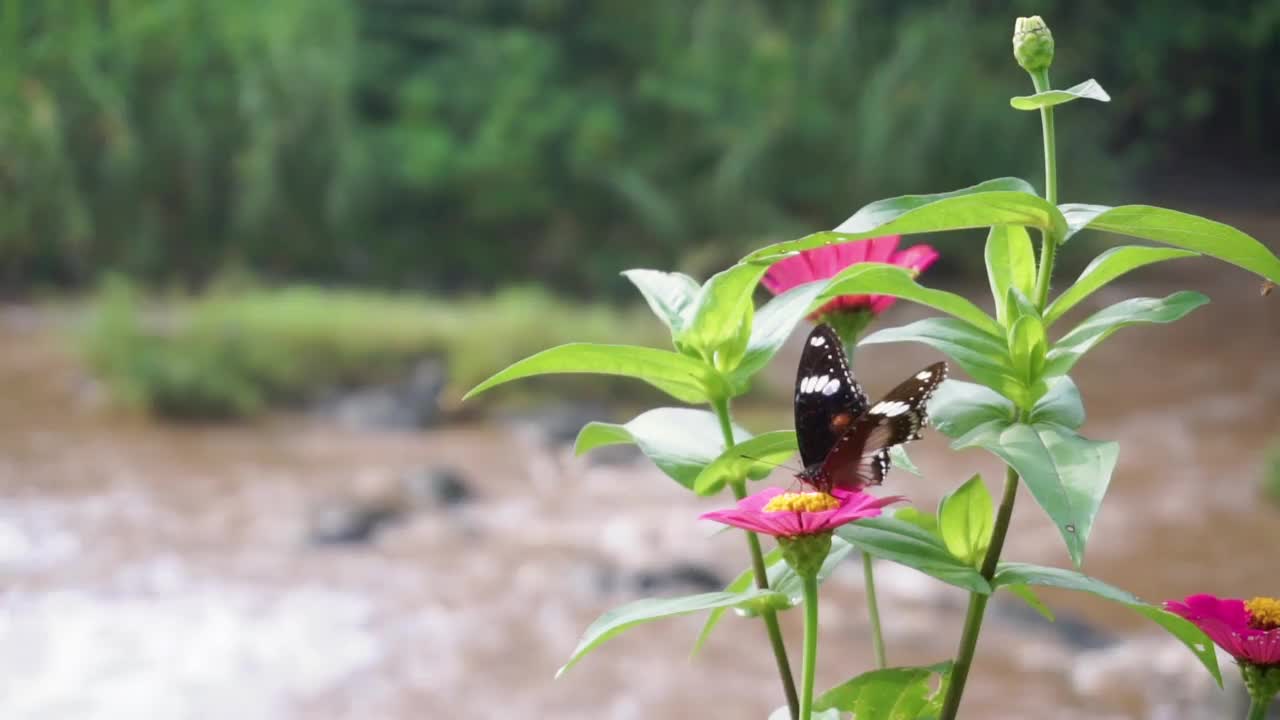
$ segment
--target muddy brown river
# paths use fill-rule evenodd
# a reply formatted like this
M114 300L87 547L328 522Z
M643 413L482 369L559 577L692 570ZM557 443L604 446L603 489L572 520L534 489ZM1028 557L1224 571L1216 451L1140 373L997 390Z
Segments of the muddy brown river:
M608 643L559 680L552 679L587 624L602 611L641 596L639 578L685 563L729 578L747 564L740 534L714 535L695 516L725 501L696 499L642 462L597 462L545 441L526 424L497 422L416 432L358 432L308 417L280 416L243 426L165 425L111 407L73 361L55 312L10 306L0 316L0 579L0 718L42 720L136 719L343 720L450 718L764 718L780 701L779 687L758 621L729 616L696 659L688 656L702 617L686 617L638 628ZM1215 300L1177 325L1122 329L1074 372L1090 412L1084 434L1122 443L1119 466L1089 546L1085 571L1153 601L1205 590L1227 595L1280 594L1280 510L1260 495L1263 450L1280 438L1280 296L1260 298L1253 277L1203 261L1185 261L1143 285L1118 285L1094 298L1093 308L1127 294L1161 295L1182 287L1201 289ZM1060 619L1052 626L1003 596L992 603L963 715L969 718L1213 718L1230 716L1229 704L1186 650L1135 614L1084 595L1043 592ZM880 564L880 581L890 659L895 664L937 663L954 653L965 597L913 571ZM309 523L327 503L395 497L404 474L436 465L461 468L475 496L452 509L426 504L364 543L322 546L308 542ZM859 564L850 562L833 576L823 593L820 689L871 667ZM982 452L951 453L939 437L928 437L911 448L925 478L894 472L889 485L925 508L977 470L995 490L1000 468ZM1069 559L1052 524L1023 492L1004 557L1066 567ZM876 346L861 351L858 366L872 394L935 357L923 346ZM772 369L785 384L797 355L793 346ZM920 314L900 304L884 323L907 322ZM800 617L790 611L783 628L798 647ZM674 594L697 589L662 585L657 591Z

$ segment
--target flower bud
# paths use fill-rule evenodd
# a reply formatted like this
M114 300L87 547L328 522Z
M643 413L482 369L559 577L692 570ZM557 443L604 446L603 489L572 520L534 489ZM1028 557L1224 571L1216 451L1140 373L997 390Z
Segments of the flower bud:
M1054 55L1054 40L1048 27L1039 16L1017 18L1012 40L1014 57L1023 69L1032 73L1049 69Z
M801 578L812 578L817 576L830 550L832 542L832 532L829 530L816 534L777 538L784 560Z

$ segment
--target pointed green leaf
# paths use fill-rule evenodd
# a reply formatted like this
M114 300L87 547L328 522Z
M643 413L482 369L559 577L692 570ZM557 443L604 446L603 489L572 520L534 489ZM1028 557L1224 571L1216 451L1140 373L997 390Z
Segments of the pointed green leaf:
M695 350L722 372L728 372L737 367L748 347L754 311L754 289L767 268L758 265L738 264L713 276L700 290L694 302L693 315L685 331L676 339L681 345Z
M1044 370L1048 346L1046 331L1040 318L1032 313L1018 316L1009 329L1008 345L1012 363L1023 385L1029 388L1033 386Z
M1019 400L1028 397L1027 387L1010 364L1005 339L981 331L968 324L953 318L927 318L901 327L882 329L862 339L860 344L874 344L894 342L918 342L928 345L950 357L973 378L1011 399Z
M744 261L771 263L790 253L834 243L892 234L906 234L986 227L997 225L1021 225L1052 229L1059 237L1066 232L1065 220L1057 209L1035 194L1035 189L1024 181L1014 178L1001 178L952 192L928 195L909 195L878 201L865 206L832 232L817 233L800 239L767 246L747 256Z
M1067 204L1060 207L1068 223L1067 238L1086 228L1146 239L1205 254L1253 272L1274 282L1280 282L1280 259L1264 245L1250 236L1230 226L1197 216L1163 208L1141 205L1130 205L1111 208L1099 205Z
M796 453L797 449L796 435L794 431L786 430L765 433L737 444L723 453L703 468L693 483L693 490L700 495L712 495L723 489L727 483L743 481L747 479L758 480L768 475L780 464Z
M977 568L981 565L992 535L994 524L994 509L992 499L980 475L975 474L971 479L943 497L939 505L938 518L939 532L949 552L958 559Z
M917 476L921 476L922 474L918 467L912 462L902 445L897 445L890 448L889 456L890 454L891 467L895 467Z
M1140 246L1123 246L1109 249L1094 259L1084 270L1074 283L1055 299L1045 311L1045 325L1050 326L1091 294L1121 276L1135 269L1151 264L1168 260L1189 257L1198 257L1199 253L1185 250Z
M579 455L601 446L623 443L633 443L664 473L687 488L692 488L696 479L706 466L722 454L724 447L723 435L716 415L708 411L683 408L657 408L643 413L625 424L591 422L582 428L575 443L575 453ZM735 440L744 441L752 437L743 428L733 426Z
M724 378L711 367L696 359L674 352L639 346L572 343L549 349L519 361L492 376L468 392L463 400L471 398L491 388L514 380L538 375L570 373L602 374L630 377L645 381L683 402L703 404L714 397L726 397L729 390Z
M1144 602L1132 594L1091 577L1069 570L1023 563L1009 563L1001 562L992 583L995 588L1016 585L1031 585L1060 588L1089 593L1108 600L1122 604L1152 620L1183 643L1195 654L1221 687L1222 681L1213 644L1208 637L1191 623L1176 615Z
M814 702L814 710L837 710L851 713L859 720L916 720L924 716L932 701L940 698L945 686L945 679L951 669L951 662L925 667L885 668L864 673L821 694Z
M982 385L949 379L938 388L928 407L930 421L943 434L953 439L961 437L983 424L994 421L1010 423L1016 418L1017 409L1007 398Z
M908 300L940 310L968 323L978 329L990 333L1000 333L1002 328L992 318L971 302L957 294L924 287L916 282L912 273L901 267L880 263L866 263L854 264L833 277L822 297L824 301L842 295L864 295L868 294L887 295Z
M740 593L715 592L676 598L652 598L635 601L606 612L588 627L566 664L558 670L557 677L561 676L584 656L612 637L636 625L660 619L721 607L750 606L777 594L770 591L750 590Z
M1095 442L1081 437L1068 428L1050 423L1039 423L1034 426L1022 423L1009 424L996 421L982 425L954 442L954 448L982 447L994 453L1017 470L1035 499L1055 523L1066 544L1073 563L1080 567L1095 517L1110 481L1118 455L1118 444L1111 442Z
M1056 619L1052 611L1027 584L1011 584L1004 588L1021 599L1030 607L1050 622L1056 622Z
M1103 88L1093 79L1090 79L1064 90L1048 90L1028 96L1017 96L1010 99L1010 103L1013 108L1026 111L1038 110L1044 107L1050 107L1081 99L1086 99L1104 102L1109 102L1111 98Z
M782 603L780 598L776 598L776 608L783 609L802 604L802 582L798 575L782 560L781 550L776 548L764 557L770 589L786 598L786 602ZM838 564L844 560L853 549L852 545L838 537L833 537L831 547L825 560L818 573L819 584L824 583ZM712 610L695 643L691 656L701 648L728 608L722 607ZM741 592L746 590L755 579L751 568L739 574L726 588L726 592Z
M1028 418L1030 423L1054 423L1075 430L1083 424L1085 419L1085 412L1079 392L1075 384L1068 376L1062 375L1048 380L1048 392L1037 401Z
M891 517L906 522L924 531L930 535L940 539L940 533L936 514L925 512L913 507L905 507L895 511Z
M1208 298L1200 293L1189 291L1180 291L1163 298L1134 298L1115 304L1092 315L1058 341L1047 355L1046 375L1059 375L1068 373L1083 355L1120 328L1139 323L1168 323L1178 320L1197 308L1209 302Z
M939 537L910 522L895 518L882 516L852 523L837 529L836 535L851 543L861 551L908 566L945 582L971 591L986 594L990 592L990 585L974 568L954 557Z
M632 269L621 273L637 287L654 313L671 330L673 338L678 337L682 334L692 316L700 287L694 279L685 274L645 269Z
M747 383L752 376L767 366L779 349L783 346L794 330L795 326L821 304L818 300L830 281L820 280L795 287L765 303L755 314L746 351L741 361L730 377L740 392L745 392Z
M1008 326L1010 322L1006 310L1006 300L1010 288L1016 288L1025 296L1033 295L1036 271L1035 254L1030 237L1024 227L1003 225L991 228L986 244L985 255L988 277L1000 325Z

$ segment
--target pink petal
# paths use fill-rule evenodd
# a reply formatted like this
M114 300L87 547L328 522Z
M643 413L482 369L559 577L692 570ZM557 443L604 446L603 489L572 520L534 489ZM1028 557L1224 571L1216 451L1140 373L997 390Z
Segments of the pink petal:
M896 302L897 298L893 296L883 295L876 295L871 297L869 308L872 313L878 315L884 312Z
M870 245L866 259L869 262L876 262L885 263L889 262L900 242L900 236L894 235L882 237L873 238L868 241Z
M928 245L921 244L909 247L895 254L891 260L892 264L919 272L925 270L940 258L940 254L935 249Z
M842 243L835 246L838 250L838 257L842 269L851 265L865 261L869 247L869 240L857 241Z
M823 279L832 277L838 273L843 267L840 262L840 252L837 246L820 246L803 252L803 254L810 263L815 279Z
M777 496L788 491L777 487L769 487L746 497L737 502L737 509L745 511L762 512L764 507Z
M810 264L804 255L796 255L779 261L773 264L762 280L762 284L774 294L780 294L794 287L820 278L814 276Z

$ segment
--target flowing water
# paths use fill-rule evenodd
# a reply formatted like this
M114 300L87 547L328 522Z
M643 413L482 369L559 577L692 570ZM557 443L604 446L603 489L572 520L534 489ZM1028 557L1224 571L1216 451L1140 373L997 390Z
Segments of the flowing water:
M306 417L279 417L246 426L163 425L107 407L74 363L46 313L10 307L0 322L0 388L0 715L7 719L406 720L424 718L764 718L781 697L760 623L729 615L693 661L688 655L702 617L685 617L634 629L602 647L558 681L552 678L587 624L605 609L642 596L634 578L685 562L729 578L746 565L740 534L712 534L695 516L724 502L694 498L644 463L584 460L520 424L481 424L413 433L349 431ZM1090 413L1085 435L1121 441L1120 464L1090 542L1086 571L1154 601L1204 590L1243 595L1278 592L1280 510L1260 500L1261 452L1278 434L1280 297L1259 298L1254 279L1234 271L1206 290L1216 301L1172 327L1131 327L1107 341L1074 372ZM1087 596L1047 591L1041 595L1060 615L1052 626L1003 596L994 601L970 684L968 717L1192 718L1221 716L1197 704L1215 692L1192 656L1139 615ZM455 508L423 507L363 544L317 546L307 540L309 518L333 499L395 497L402 474L435 464L462 468L476 496ZM880 583L892 663L932 664L954 653L965 596L909 570L880 564ZM823 634L821 688L871 666L859 564L849 561L828 583L821 606ZM924 508L977 470L998 493L999 467L981 452L950 453L941 438L929 437L912 447L925 479L894 472L889 483ZM1023 492L1005 557L1058 566L1069 562L1053 525ZM878 346L859 353L859 369L872 394L934 358L923 346ZM1185 274L1123 291L1160 296L1183 285L1205 289L1204 275ZM776 362L776 376L785 384L796 356L794 346ZM798 612L783 617L788 638L798 646ZM914 320L914 310L899 306L887 322ZM1095 305L1121 297L1115 287L1095 298Z

